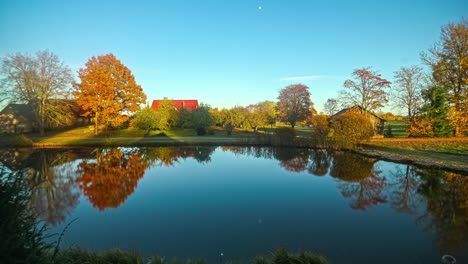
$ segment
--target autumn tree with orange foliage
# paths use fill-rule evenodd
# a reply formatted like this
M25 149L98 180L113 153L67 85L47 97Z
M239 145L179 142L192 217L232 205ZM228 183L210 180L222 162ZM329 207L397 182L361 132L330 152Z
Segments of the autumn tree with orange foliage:
M79 69L78 73L81 83L75 85L76 89L75 94L77 102L86 112L85 115L93 117L95 126L95 134L98 134L98 129L99 125L117 127L129 119L128 113L140 110L140 104L146 103L146 96L143 92L141 86L136 83L134 76L128 68L124 65L112 54L108 54L90 58L86 64L86 68Z

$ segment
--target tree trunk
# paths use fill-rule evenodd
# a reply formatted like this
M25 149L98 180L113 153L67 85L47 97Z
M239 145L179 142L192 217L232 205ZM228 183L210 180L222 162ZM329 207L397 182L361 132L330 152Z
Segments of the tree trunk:
M98 118L99 114L100 113L96 112L95 117L95 135L98 135Z

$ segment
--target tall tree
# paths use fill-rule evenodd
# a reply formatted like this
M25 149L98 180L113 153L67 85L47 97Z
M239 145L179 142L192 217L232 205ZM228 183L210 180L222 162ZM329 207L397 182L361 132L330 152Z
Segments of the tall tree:
M468 117L468 19L463 19L460 24L451 23L443 27L441 33L440 41L435 44L433 48L429 49L429 53L422 53L421 57L424 63L430 66L432 70L432 74L435 85L445 88L449 94L450 113L449 118L455 129L455 135L458 136L468 135L468 127L467 123Z
M311 111L310 111L312 104L310 97L309 87L301 84L293 84L295 85L290 85L282 89L278 97L278 101L277 105L278 113L279 118L284 122L288 122L293 129L296 123L304 120L311 115Z
M415 117L421 106L423 102L421 95L421 93L424 87L424 83L425 77L422 68L415 66L409 67L402 67L394 73L395 82L397 86L392 95L395 101L396 106L406 109L409 119L411 120Z
M386 89L390 87L391 82L381 77L382 76L375 71L371 71L371 67L367 67L360 69L356 69L352 74L354 80L349 79L344 82L344 90L340 91L341 100L343 105L349 107L356 105L361 106L364 110L373 111L383 106L384 103L388 102Z
M338 102L337 100L333 98L329 98L324 105L324 110L326 114L330 116L338 112L339 108Z
M3 58L1 73L5 77L2 82L2 90L1 95L13 101L29 104L33 110L35 118L40 134L43 135L47 124L54 124L68 123L71 117L65 103L57 104L56 100L51 99L65 99L69 97L70 93L70 88L73 78L70 69L54 54L48 51L40 51L34 56L18 53L14 55L10 55Z
M136 83L134 76L128 68L124 65L112 54L108 54L90 58L86 64L86 68L80 69L78 73L81 83L77 84L75 94L78 104L86 111L85 115L94 117L95 131L97 135L99 125L103 125L116 127L128 120L128 113L138 111L141 104L145 103L146 97L140 85Z
M467 111L468 97L468 19L463 19L462 22L457 24L451 23L443 27L441 32L440 41L435 44L433 48L429 49L429 53L423 53L421 55L423 62L430 66L433 72L433 77L436 84L447 89L450 96L450 102L454 104L458 111Z

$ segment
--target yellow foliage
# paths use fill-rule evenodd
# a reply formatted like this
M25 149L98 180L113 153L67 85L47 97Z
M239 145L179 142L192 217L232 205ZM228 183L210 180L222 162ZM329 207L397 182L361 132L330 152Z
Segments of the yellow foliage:
M464 136L468 135L468 114L467 112L463 112L457 111L457 110L453 105L449 110L449 114L448 119L450 123L455 129L455 136Z
M368 118L362 114L355 112L348 112L336 117L332 121L333 137L336 143L344 147L353 147L362 140L366 140L370 138L374 135L374 128L372 124Z
M410 137L423 137L432 136L434 120L428 119L421 117L415 117L410 122L408 126L408 132Z

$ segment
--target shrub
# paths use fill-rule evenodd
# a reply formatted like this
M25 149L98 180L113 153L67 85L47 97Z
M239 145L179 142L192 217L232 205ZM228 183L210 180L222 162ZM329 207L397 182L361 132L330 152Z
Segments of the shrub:
M148 131L148 134L151 130L155 130L159 128L158 125L159 120L157 112L152 109L151 107L147 106L137 113L135 115L132 121L133 126L134 126L140 129Z
M180 128L189 128L192 126L191 121L191 110L187 108L183 107L178 112L178 114L176 126Z
M206 134L207 134L207 133L206 129L202 127L198 127L197 129L196 127L196 132L198 136L202 136Z
M385 132L385 135L383 135L387 138L393 138L394 136L392 129L392 127L390 124Z
M374 135L374 128L370 121L367 117L362 114L355 112L348 112L336 117L332 121L331 127L333 130L333 139L337 145L346 148L353 148L361 141L369 139Z
M300 254L290 254L287 250L283 249L278 249L280 250L275 251L271 257L257 257L254 262L256 264L287 264L291 263L300 264L325 264L329 263L325 257L312 253L308 252L304 252Z
M16 173L6 172L0 169L0 213L1 217L0 224L0 254L2 263L47 263L48 253L51 247L43 241L45 227L40 228L28 205L30 199L31 191L26 188L25 177L20 173Z
M415 117L410 121L408 125L408 129L409 137L429 137L433 136L433 126L434 122L433 120L421 117Z
M208 107L202 107L204 106L196 108L192 113L191 117L191 121L193 125L193 126L197 133L197 135L202 135L206 134L207 129L214 123L213 118L210 113Z
M310 118L310 122L312 126L312 143L316 146L322 146L326 143L330 130L328 121L326 115L314 115Z
M234 128L234 126L230 123L229 123L224 126L226 127L224 127L227 133L227 135L231 135Z
M13 145L15 146L22 147L28 147L32 146L33 142L31 139L26 136L22 134L15 136Z

